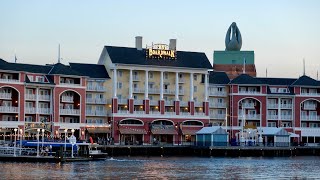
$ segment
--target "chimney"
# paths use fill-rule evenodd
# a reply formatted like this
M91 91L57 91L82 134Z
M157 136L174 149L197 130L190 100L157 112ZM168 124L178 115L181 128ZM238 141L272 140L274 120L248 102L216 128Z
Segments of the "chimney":
M172 50L176 50L176 46L177 40L175 39L170 39L169 42L169 49Z
M136 49L138 50L142 50L142 36L137 36L135 37L136 43L135 41L136 45Z

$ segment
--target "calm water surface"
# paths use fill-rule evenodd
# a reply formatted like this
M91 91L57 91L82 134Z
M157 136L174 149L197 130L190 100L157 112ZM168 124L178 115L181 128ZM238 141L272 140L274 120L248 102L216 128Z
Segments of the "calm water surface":
M153 157L149 158L141 157L116 157L104 161L86 162L76 162L60 164L50 163L14 163L0 162L0 178L3 179L320 179L320 157L294 157L290 158L286 157L280 158L215 158L189 158L184 157L174 158L170 157L158 158Z

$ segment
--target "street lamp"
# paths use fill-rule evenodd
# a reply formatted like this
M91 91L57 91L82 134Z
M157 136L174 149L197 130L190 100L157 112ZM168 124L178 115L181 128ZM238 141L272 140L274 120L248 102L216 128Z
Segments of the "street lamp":
M42 131L42 150L44 147L44 135L45 129L40 130Z
M64 130L65 136L65 144L64 151L66 151L66 142L67 136L66 138L68 129L66 129Z
M21 157L22 149L22 143L23 135L23 131L24 130L20 129L20 149L19 153Z
M74 158L73 151L74 139L75 139L74 135L74 131L76 130L72 129L71 131L72 133L71 140L72 138L71 147L72 147L71 152L71 157Z
M17 128L14 129L15 134L15 138L14 147L14 156L16 156L16 138L17 140L16 136Z
M39 157L39 134L40 130L38 127L37 132L37 157Z
M243 106L242 109L242 118L241 129L241 133L240 142L242 146L245 140L243 139L245 139L244 136L244 129L245 121L244 123L245 119L245 112Z

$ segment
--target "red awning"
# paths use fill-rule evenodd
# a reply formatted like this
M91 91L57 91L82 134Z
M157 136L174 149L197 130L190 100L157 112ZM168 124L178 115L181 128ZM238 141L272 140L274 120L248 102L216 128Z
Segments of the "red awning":
M121 128L119 130L121 135L122 134L147 134L146 130L144 129L130 128Z
M198 130L200 129L182 129L182 134L185 135L196 135L196 132L200 131Z
M153 129L151 130L152 134L157 134L161 135L159 134L170 135L176 135L178 134L176 130L173 128L168 128L164 129Z

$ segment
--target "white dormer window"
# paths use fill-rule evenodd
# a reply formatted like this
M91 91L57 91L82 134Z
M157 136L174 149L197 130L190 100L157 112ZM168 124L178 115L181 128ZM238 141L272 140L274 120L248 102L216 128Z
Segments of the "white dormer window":
M271 93L276 93L277 92L277 88L270 88Z
M44 82L44 77L40 76L37 76L36 79L37 82Z
M34 81L33 76L29 75L27 76L32 83Z
M281 93L288 93L288 89L286 88L279 88L278 92Z

